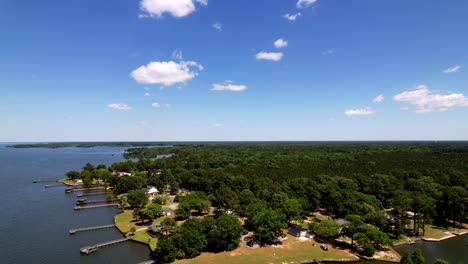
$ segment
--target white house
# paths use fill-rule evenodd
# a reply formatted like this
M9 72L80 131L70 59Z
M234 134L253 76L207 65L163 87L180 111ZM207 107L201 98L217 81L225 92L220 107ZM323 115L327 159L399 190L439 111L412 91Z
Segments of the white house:
M155 198L155 195L159 193L156 187L152 186L147 186L147 190L146 191L149 199L151 200Z

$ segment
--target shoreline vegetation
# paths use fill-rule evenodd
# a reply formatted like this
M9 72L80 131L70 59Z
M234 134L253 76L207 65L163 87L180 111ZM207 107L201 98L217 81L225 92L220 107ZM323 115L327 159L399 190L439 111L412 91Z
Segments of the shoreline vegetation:
M413 243L420 239L431 242L440 241L467 233L468 209L468 142L374 142L370 143L354 142L319 142L263 143L188 144L165 147L131 147L124 153L125 161L115 163L110 166L86 164L81 171L69 171L64 183L75 186L82 182L89 186L97 181L111 188L119 198L123 212L115 216L114 221L120 232L130 239L148 245L158 263L200 263L239 262L298 263L319 261L356 261L360 259L399 262L400 257L391 246ZM290 228L298 228L313 234L313 238L305 239L298 235L291 236ZM167 226L168 219L172 221L170 232L154 231ZM234 233L216 231L217 228L236 228ZM225 234L235 234L223 245ZM160 190L155 195L148 192L154 189Z

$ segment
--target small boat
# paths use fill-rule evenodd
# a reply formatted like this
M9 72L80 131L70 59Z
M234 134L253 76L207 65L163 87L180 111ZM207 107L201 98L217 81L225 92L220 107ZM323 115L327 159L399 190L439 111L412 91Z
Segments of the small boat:
M76 204L78 205L86 203L87 199L88 198L79 198L78 200L77 198Z

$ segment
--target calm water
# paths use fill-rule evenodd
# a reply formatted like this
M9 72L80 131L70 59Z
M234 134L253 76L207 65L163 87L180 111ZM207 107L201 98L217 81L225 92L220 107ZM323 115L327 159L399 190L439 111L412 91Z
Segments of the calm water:
M53 149L19 149L5 148L5 145L0 145L0 210L1 214L0 229L0 263L137 263L149 259L150 252L147 246L132 242L125 242L120 244L102 248L89 255L81 255L78 248L124 237L115 229L109 229L78 233L72 236L68 234L68 230L72 228L108 224L113 223L113 216L120 211L114 208L101 208L77 211L72 210L76 199L76 194L64 194L64 187L44 188L44 185L54 183L31 183L35 179L43 180L63 178L65 173L70 170L79 170L85 164L89 162L95 165L102 163L109 165L122 159L123 148L89 148L85 149L75 148Z
M426 263L433 263L436 258L441 258L447 261L451 264L468 264L468 235L464 235L446 240L441 242L430 242L418 241L413 245L398 247L395 249L401 254L407 252L412 253L415 248L421 248L426 259Z

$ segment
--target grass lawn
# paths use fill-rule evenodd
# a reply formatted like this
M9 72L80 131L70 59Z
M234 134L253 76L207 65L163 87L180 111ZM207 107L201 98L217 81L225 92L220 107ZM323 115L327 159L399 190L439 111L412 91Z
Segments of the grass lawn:
M282 243L283 245L275 247L273 246L253 249L248 247L241 243L239 248L230 252L224 252L216 254L212 253L202 253L199 257L192 259L175 261L176 264L191 263L221 263L225 264L238 263L294 263L312 262L314 259L327 260L357 260L357 257L346 251L333 248L329 246L329 251L323 251L317 242L310 240L304 242L292 236L288 235L288 239ZM317 246L315 247L311 246L314 242Z
M157 239L156 237L152 237L148 234L146 230L142 230L142 231L137 232L136 231L134 235L130 235L126 236L128 237L132 240L133 240L144 243L149 245L152 251L156 248L157 243Z
M115 216L114 221L116 226L122 233L127 234L126 236L133 240L144 243L148 244L153 251L156 247L157 243L157 237L151 237L147 232L146 227L148 227L155 224L159 224L165 217L161 217L156 219L150 224L146 223L143 225L141 225L141 221L134 221L133 214L133 210L124 210L124 212ZM137 232L133 235L128 234L133 226L136 230L141 229L145 229ZM172 211L171 217L175 217Z
M425 225L425 233L424 237L426 238L435 239L441 239L448 236L453 235L449 232L451 231L454 231L453 228L449 228L439 227L431 225Z

